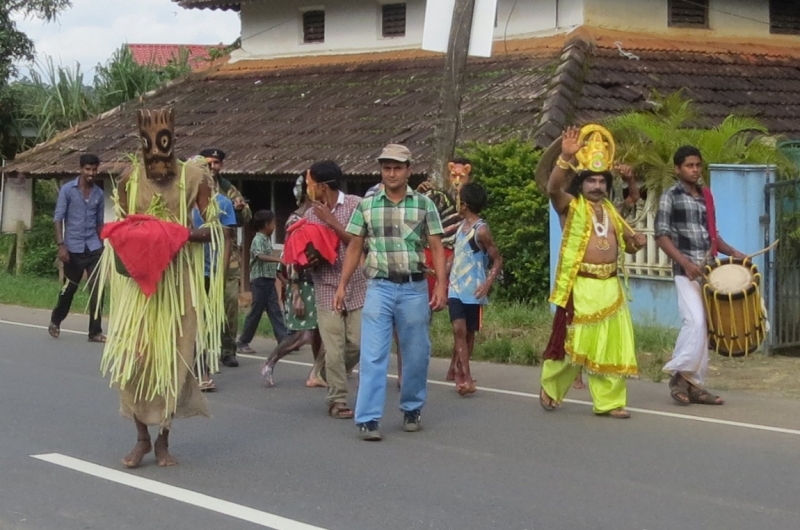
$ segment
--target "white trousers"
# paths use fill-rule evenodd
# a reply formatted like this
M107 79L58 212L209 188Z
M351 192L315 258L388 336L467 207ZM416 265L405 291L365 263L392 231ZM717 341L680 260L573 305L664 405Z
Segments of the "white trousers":
M708 366L708 338L705 312L700 284L696 281L691 281L685 276L679 275L674 278L677 290L679 311L682 321L682 326L678 336L671 360L664 366L663 371L673 374L679 371L688 381L703 389Z

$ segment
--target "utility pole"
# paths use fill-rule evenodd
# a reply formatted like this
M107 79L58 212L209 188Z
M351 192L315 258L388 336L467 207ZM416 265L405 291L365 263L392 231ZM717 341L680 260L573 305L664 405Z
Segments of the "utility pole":
M460 128L460 108L464 90L466 66L470 40L475 0L455 0L447 52L440 93L440 110L438 123L435 132L435 148L431 179L437 188L442 189L450 183L446 177L448 173L447 164L453 155Z

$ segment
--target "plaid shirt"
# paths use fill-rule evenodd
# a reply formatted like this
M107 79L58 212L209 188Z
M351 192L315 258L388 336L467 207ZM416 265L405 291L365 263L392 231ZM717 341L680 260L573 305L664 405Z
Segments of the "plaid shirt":
M655 221L655 237L669 236L672 242L679 251L693 262L701 266L708 261L711 242L709 235L705 201L702 194L695 198L684 190L683 185L679 182L664 192L660 198L658 210ZM685 275L685 270L673 261L673 275Z
M259 254L273 255L273 249L272 243L269 238L259 231L255 236L251 244L250 251L250 277L251 281L257 278L265 277L275 279L278 263L274 262L265 262L258 259Z
M391 275L405 275L423 272L425 260L423 250L427 243L426 239L428 235L442 235L443 231L441 221L436 207L433 201L407 186L406 195L402 201L396 204L387 197L384 189L380 188L373 196L363 199L355 210L347 228L348 232L359 237L365 237L369 248L364 266L370 278L387 278Z
M347 245L340 240L337 249L337 257L335 263L331 265L323 261L312 270L312 276L314 280L316 304L319 310L334 311L333 301L342 271ZM361 309L364 305L366 293L366 278L361 267L358 267L348 283L345 294L345 308L349 310ZM340 192L332 213L336 219L342 226L346 226L361 200L359 196L345 194ZM304 216L309 222L329 226L318 217L312 207L307 210Z

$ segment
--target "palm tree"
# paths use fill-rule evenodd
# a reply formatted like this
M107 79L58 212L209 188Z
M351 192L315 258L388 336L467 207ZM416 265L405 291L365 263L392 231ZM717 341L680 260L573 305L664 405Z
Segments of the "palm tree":
M767 128L754 117L733 114L728 116L717 126L703 129L695 126L700 119L692 101L688 99L679 91L665 97L654 92L651 98L654 107L653 111L633 111L608 119L605 124L616 138L618 161L633 166L642 181L642 186L647 192L647 211L654 210L661 193L675 182L674 167L672 157L677 148L683 145L694 145L702 152L706 169L708 164L772 164L777 166L779 174L790 174L795 166L779 148L775 137L769 136Z

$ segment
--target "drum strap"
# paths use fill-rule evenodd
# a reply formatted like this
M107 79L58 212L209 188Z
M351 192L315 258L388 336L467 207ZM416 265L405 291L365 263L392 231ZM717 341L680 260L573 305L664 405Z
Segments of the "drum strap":
M718 251L718 233L716 225L715 211L715 207L712 193L708 186L703 186L702 191L706 207L707 227L711 243L711 256L716 258Z

